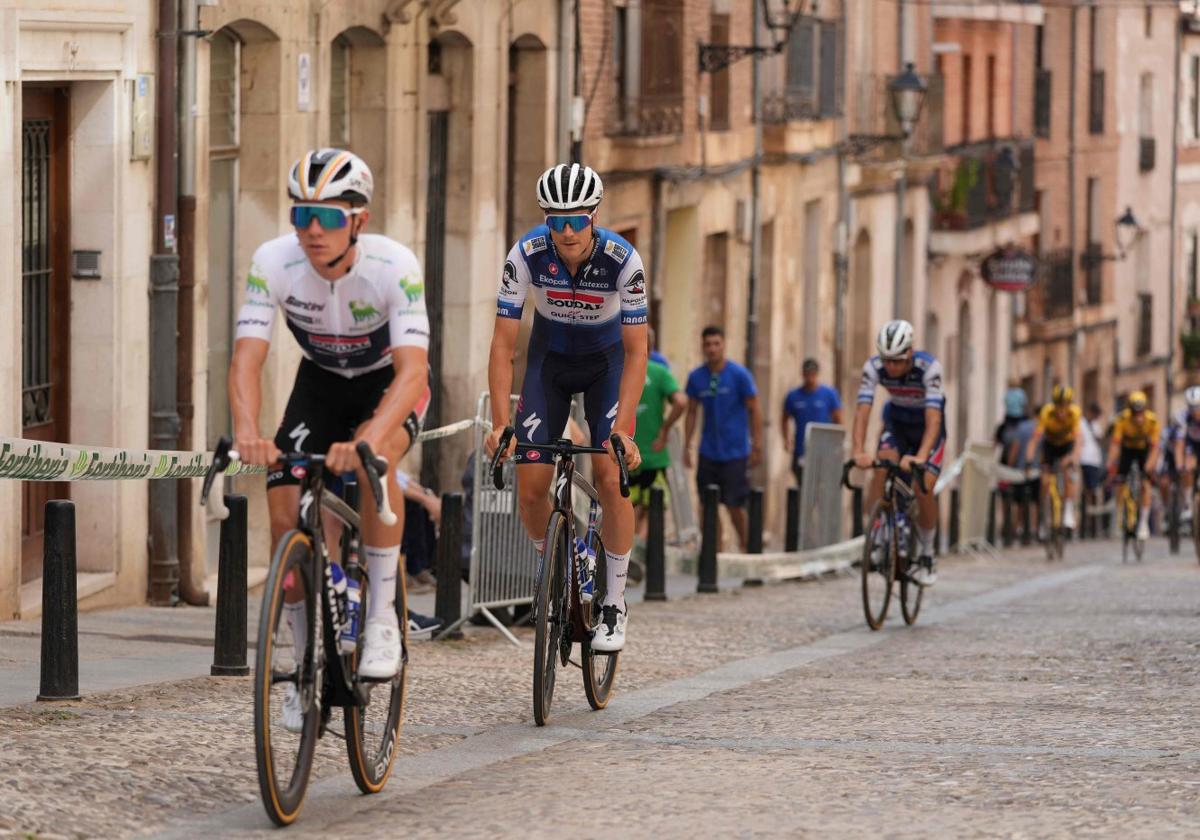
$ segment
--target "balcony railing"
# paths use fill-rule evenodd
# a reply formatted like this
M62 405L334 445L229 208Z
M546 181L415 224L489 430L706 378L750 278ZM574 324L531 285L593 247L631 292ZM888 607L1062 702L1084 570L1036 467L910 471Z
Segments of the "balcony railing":
M1001 140L959 146L946 150L950 155L948 162L935 176L935 205L934 228L940 230L967 230L1007 218L1018 213L1033 212L1036 204L1033 142L1029 140Z
M1094 134L1103 134L1105 121L1105 72L1101 70L1093 70L1090 75L1089 94L1089 133Z
M1035 135L1040 138L1049 138L1051 131L1052 75L1049 69L1037 69L1035 77L1035 90L1034 119Z
M1156 149L1154 137L1141 137L1139 145L1139 171L1144 172L1153 170L1155 166L1155 155Z
M650 136L680 134L683 129L683 119L684 99L682 95L670 94L668 95L642 96L632 101L627 100L621 103L617 116L617 123L612 133L627 136Z
M1074 262L1069 248L1044 254L1041 260L1042 282L1042 300L1043 318L1047 320L1062 317L1070 317L1073 313L1075 304L1074 291Z
M1093 242L1088 244L1085 248L1080 261L1085 273L1086 300L1088 305L1099 305L1102 301L1102 267L1104 260L1102 256L1102 247L1100 243Z

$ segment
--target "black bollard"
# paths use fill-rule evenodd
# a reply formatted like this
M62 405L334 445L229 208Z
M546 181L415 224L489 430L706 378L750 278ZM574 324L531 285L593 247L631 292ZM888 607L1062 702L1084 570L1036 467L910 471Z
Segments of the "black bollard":
M997 492L994 488L989 495L989 504L986 537L988 544L992 546L996 546L996 512Z
M1021 540L1021 545L1026 546L1030 545L1032 541L1031 525L1032 521L1031 516L1031 506L1028 498L1023 497L1020 502L1020 511L1022 531Z
M959 520L960 506L960 495L957 487L951 490L949 521L949 551L952 553L957 553L960 545L960 524Z
M852 494L852 537L863 536L863 492L861 487L855 487Z
M437 544L435 614L447 627L456 624L461 616L461 556L463 533L463 495L459 493L442 493L442 500L440 533ZM459 630L437 636L438 640L463 638L463 633Z
M1078 536L1080 540L1093 536L1091 529L1092 523L1090 522L1089 509L1089 499L1091 494L1085 487L1082 492L1080 502L1080 510Z
M646 547L646 565L644 601L664 601L668 599L665 590L665 493L661 487L653 486L650 491L650 500L648 516L648 529Z
M788 487L787 495L786 528L785 533L785 551L792 552L798 551L799 545L800 499L800 489L796 487Z
M761 554L763 550L763 492L761 488L752 488L749 493L748 506L748 529L746 550L748 554Z
M717 547L719 486L711 484L704 488L701 495L703 512L702 539L698 568L698 581L697 592L702 593L715 593L719 591L717 581Z
M247 498L238 494L228 494L223 498L230 515L220 523L218 582L214 651L214 660L209 673L215 676L244 676L248 674L247 653Z
M78 647L76 561L76 536L74 504L66 500L47 501L44 510L44 541L40 678L39 701L62 700L78 700Z

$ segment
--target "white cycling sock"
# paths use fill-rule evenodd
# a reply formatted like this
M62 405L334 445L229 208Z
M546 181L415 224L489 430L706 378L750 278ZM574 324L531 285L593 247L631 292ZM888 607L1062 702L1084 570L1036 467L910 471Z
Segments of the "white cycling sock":
M306 603L302 600L294 603L284 603L283 612L292 634L295 663L298 665L302 663L306 647L308 630L305 609Z
M925 555L932 556L935 533L935 529L929 529L918 526L918 536L920 548L920 554Z
M1064 512L1074 512L1074 499L1066 499L1064 506Z
M626 609L624 596L630 559L630 551L620 555L612 552L606 552L606 590L602 605L607 606L616 605Z
M399 555L399 545L387 547L363 546L363 553L366 558L369 583L368 609L366 619L370 621L390 617L398 623L395 611L395 603Z

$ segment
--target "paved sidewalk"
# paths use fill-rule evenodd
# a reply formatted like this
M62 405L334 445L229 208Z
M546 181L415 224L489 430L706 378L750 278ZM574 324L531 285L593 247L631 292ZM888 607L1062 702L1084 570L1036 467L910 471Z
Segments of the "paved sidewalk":
M209 675L212 662L215 615L215 606L206 608L182 606L171 608L138 607L82 613L79 617L80 691L82 695ZM33 702L39 690L41 622L37 620L0 623L0 708ZM248 663L252 666L261 596L252 594L248 602ZM667 583L668 598L677 598L695 593L696 578L683 575L668 575ZM435 614L433 592L410 596L411 610L427 615ZM493 628L464 627L470 638L498 634ZM629 586L629 602L640 603L645 588L641 585ZM741 582L733 579L720 581L723 588L736 588Z

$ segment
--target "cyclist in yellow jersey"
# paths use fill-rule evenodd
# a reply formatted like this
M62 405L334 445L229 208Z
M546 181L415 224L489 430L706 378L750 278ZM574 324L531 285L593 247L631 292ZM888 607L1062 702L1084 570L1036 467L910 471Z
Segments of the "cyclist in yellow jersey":
M1140 489L1141 503L1141 513L1137 529L1137 539L1144 540L1149 538L1148 518L1151 505L1151 485L1146 480L1156 468L1160 452L1160 424L1154 412L1147 409L1147 398L1144 392L1136 391L1129 395L1126 409L1119 414L1114 424L1109 456L1109 474L1126 477L1135 461L1139 464L1143 481Z
M1064 468L1064 488L1063 527L1072 531L1076 526L1074 503L1075 493L1075 470L1078 464L1083 437L1080 433L1081 410L1074 402L1074 390L1068 386L1056 385L1052 392L1052 401L1043 406L1039 413L1037 426L1027 446L1025 464L1033 464L1038 444L1042 444L1041 498L1045 498L1049 484L1053 479L1055 465L1062 459ZM1041 520L1045 522L1045 511L1041 511Z

